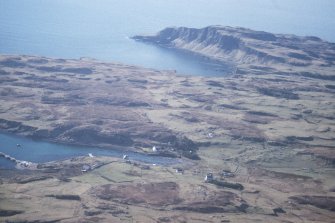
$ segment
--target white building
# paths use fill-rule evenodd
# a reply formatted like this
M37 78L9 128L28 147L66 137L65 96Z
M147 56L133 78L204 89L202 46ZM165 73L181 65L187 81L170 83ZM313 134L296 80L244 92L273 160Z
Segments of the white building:
M153 145L152 150L153 152L157 152L157 148L154 146Z

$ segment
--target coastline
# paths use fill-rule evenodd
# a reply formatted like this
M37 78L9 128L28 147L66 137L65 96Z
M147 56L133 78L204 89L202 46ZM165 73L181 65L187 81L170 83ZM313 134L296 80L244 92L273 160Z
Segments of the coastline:
M135 40L165 48L183 51L196 55L199 57L204 57L222 64L229 62L241 69L241 74L253 72L256 74L265 74L269 72L276 72L291 75L306 75L307 77L335 79L329 72L334 65L334 43L326 41L314 36L301 36L286 34L275 34L267 32L248 29L240 27L218 26L208 26L203 28L173 27L166 28L153 35L138 35L131 37Z
M212 77L225 77L230 76L235 74L234 72L236 69L237 64L234 63L234 61L228 62L230 61L222 61L218 59L212 58L209 56L203 55L196 52L189 51L189 50L171 46L172 45L166 44L157 44L153 42L146 41L141 39L137 39L137 38L138 37L134 36L132 37L128 37L136 41L142 42L144 44L148 44L159 47L160 48L178 55L178 57L183 57L185 56L190 58L193 60L199 61L199 64L204 67L208 70L212 71L212 74L204 74L178 73L177 71L176 75L187 76Z
M119 147L115 146L111 147L102 147L84 146L76 144L64 144L51 141L47 140L31 139L24 136L18 135L11 133L5 132L1 132L0 135L5 135L9 137L14 139L9 141L13 142L12 143L12 147L16 147L14 143L19 143L21 149L11 148L15 151L5 150L10 154L14 153L14 159L21 162L24 161L31 162L30 158L25 159L23 154L30 153L34 153L35 158L33 162L39 164L53 162L60 162L77 157L88 156L92 153L95 158L95 156L102 157L107 156L114 157L120 159L125 155L135 161L139 162L148 163L155 163L159 165L175 165L181 161L180 157L170 156L162 154L158 152L154 153L143 151L139 151L135 149L131 149L126 147ZM47 153L43 147L47 147L50 154L56 154L57 154L57 148L62 150L68 150L70 154L63 155L62 158L58 157L54 159L43 158L43 154ZM23 158L16 159L19 154ZM49 146L52 146L53 150L51 152ZM8 169L8 164L3 167ZM38 150L42 150L40 155ZM151 161L149 157L153 157ZM24 169L23 165L21 169ZM8 156L5 152L4 154ZM26 169L31 169L30 167ZM48 156L52 157L52 155L47 156ZM85 151L84 153L81 151ZM42 156L41 158L38 157Z

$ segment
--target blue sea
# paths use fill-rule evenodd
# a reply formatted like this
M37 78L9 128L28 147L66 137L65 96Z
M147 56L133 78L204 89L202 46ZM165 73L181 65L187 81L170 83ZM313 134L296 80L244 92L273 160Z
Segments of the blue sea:
M224 75L226 70L206 65L196 58L132 40L128 37L139 34L153 34L162 29L169 26L183 26L200 28L210 25L216 25L237 26L277 33L285 33L318 36L326 40L335 42L335 12L335 1L331 0L195 0L79 0L0 0L0 54L17 54L36 55L59 58L70 58L91 57L106 61L113 61L153 68L175 70L179 73L201 75Z

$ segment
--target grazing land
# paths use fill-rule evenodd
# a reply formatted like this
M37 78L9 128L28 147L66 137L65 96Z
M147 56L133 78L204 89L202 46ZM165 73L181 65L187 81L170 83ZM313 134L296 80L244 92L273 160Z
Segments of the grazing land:
M334 54L334 45L312 37L300 44L306 49L309 43L320 42L324 47L304 64L299 63L307 58L292 53L301 50L293 47L281 54L285 61L273 59L265 63L263 59L246 61L247 50L240 59L229 58L238 67L236 73L223 77L181 76L172 71L161 71L114 63L109 63L83 58L79 60L54 59L34 56L0 56L0 127L2 131L55 142L88 146L110 147L115 146L158 156L182 157L181 162L170 166L151 165L132 161L108 157L79 157L67 160L38 164L35 170L0 170L0 221L17 222L332 222L335 215L335 145L335 78L333 60L329 58ZM275 40L266 35L260 35L236 38L240 41L251 44L250 38L257 38L258 48L264 41L274 47ZM212 172L214 179L205 182L204 177ZM193 53L203 54L199 47L193 47ZM86 171L81 171L85 165L91 168ZM272 50L277 53L283 45ZM293 44L287 40L285 44Z

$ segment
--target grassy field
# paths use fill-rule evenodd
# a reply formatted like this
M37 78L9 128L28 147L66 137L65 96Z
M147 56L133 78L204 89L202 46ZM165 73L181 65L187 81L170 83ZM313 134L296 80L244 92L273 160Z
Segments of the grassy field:
M144 153L152 152L152 146L156 145L160 153L181 157L181 162L171 166L153 165L155 158L151 164L138 163L107 157L80 157L69 160L40 164L38 170L0 170L0 222L9 222L332 222L334 217L334 140L335 120L334 81L293 75L282 75L274 73L240 75L224 77L206 77L178 76L174 72L153 70L118 64L86 60L61 60L28 56L0 56L0 126L1 130L24 136L65 143L100 146L118 146ZM215 181L223 182L216 185L204 182L206 173L213 173ZM100 166L85 173L80 170L84 164ZM223 185L242 184L244 189L240 191ZM234 177L224 177L224 171L234 173ZM331 67L322 71L332 73ZM177 173L176 168L182 169L184 173Z

